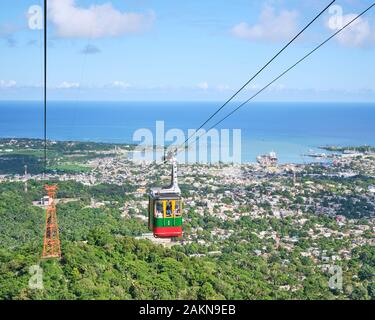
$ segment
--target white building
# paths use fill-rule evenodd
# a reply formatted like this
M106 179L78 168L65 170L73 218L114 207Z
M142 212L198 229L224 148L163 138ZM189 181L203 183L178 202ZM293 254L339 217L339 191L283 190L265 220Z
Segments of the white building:
M43 196L45 197L41 198L40 203L40 205L44 206L48 206L50 203L50 198L47 196Z

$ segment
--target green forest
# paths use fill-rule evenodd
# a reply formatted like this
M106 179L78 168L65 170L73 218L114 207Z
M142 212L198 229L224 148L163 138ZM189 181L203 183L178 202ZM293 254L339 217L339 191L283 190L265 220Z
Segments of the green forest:
M365 246L357 248L352 252L352 260L339 262L344 271L344 287L341 291L329 289L328 282L330 275L322 270L309 258L300 256L300 252L308 244L302 240L292 252L283 249L275 250L273 239L261 240L253 235L249 230L266 230L271 227L283 234L298 234L303 236L303 230L295 230L285 221L244 218L237 222L220 222L212 218L203 218L191 210L186 213L186 232L196 226L206 226L201 233L202 238L209 237L209 231L218 226L236 231L230 238L212 243L209 247L194 243L183 246L177 244L168 249L145 240L137 240L133 238L147 231L146 223L138 219L125 219L121 217L120 204L128 200L125 194L132 187L103 185L88 187L75 182L61 182L59 197L77 198L77 201L58 205L58 217L60 229L62 253L62 260L41 260L44 219L44 210L31 204L45 194L41 182L30 182L28 193L23 193L23 183L0 183L0 299L194 299L375 299L375 285L372 281L375 273L375 253L373 247ZM29 288L30 268L38 264L43 270L43 290ZM346 245L342 240L329 239L318 244L326 250L334 250ZM104 209L87 208L91 197L110 202ZM309 223L330 223L329 218L317 217ZM216 256L203 255L209 251L218 250L220 245L221 254ZM257 256L253 251L260 248L267 252L267 256ZM284 290L280 288L290 285L296 290ZM192 256L198 253L202 256Z

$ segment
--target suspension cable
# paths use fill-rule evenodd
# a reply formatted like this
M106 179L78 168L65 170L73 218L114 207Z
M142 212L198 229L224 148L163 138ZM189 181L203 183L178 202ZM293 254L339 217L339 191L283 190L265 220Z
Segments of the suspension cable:
M242 103L235 109L226 116L209 128L207 132L220 124L240 109L277 81L293 69L298 65L309 57L315 52L340 33L356 21L374 7L375 3L374 3L365 10L350 21L340 29L320 44L290 67L269 83L257 92L251 97L249 99ZM203 137L202 136L207 133L204 133L197 138Z
M201 129L211 120L223 109L242 91L262 72L283 52L301 35L328 9L336 0L333 0L313 19L295 36L291 40L274 56L254 75L235 93L215 112L197 129L198 130L188 137L183 144L184 145L195 136L196 133Z
M44 172L46 175L47 169L47 9L47 0L44 0Z

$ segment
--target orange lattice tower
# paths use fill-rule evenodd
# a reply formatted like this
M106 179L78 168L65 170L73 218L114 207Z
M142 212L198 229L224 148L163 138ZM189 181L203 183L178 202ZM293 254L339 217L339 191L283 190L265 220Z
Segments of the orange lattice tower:
M50 185L45 185L45 189L47 192L49 198L49 202L48 206L46 210L46 220L44 240L42 258L61 258L61 253L58 227L56 211L55 198L57 189L57 185L48 186Z

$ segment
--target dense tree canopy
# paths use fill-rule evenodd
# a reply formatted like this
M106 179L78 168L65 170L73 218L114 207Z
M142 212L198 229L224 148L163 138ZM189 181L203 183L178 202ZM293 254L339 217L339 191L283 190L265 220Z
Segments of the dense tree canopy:
M195 227L208 226L201 232L202 238L209 237L214 227L237 230L232 236L222 241L220 256L206 254L218 249L215 245L205 246L195 242L183 246L177 245L168 249L145 240L137 240L133 238L147 231L146 223L138 219L126 219L121 216L121 203L117 203L128 187L110 187L103 185L90 188L73 182L63 182L63 196L75 198L74 202L58 204L58 217L61 234L63 256L61 260L40 260L43 234L44 210L31 204L43 194L43 184L30 182L29 193L24 194L20 183L0 183L0 299L367 299L374 298L375 253L373 247L367 246L355 248L352 260L339 262L346 273L343 292L331 290L328 285L329 274L322 272L309 257L302 257L300 253L306 245L303 240L305 230L293 227L289 220L243 218L238 221L221 222L212 217L201 217L192 210L187 213L186 232ZM284 249L274 250L274 239L260 239L252 233L271 229L291 237L297 236L301 238L292 252ZM31 289L28 284L30 279L29 267L39 265L43 270L44 290ZM91 208L89 204L92 197L115 203L104 208ZM317 243L322 249L333 250L342 243L338 240L328 240ZM324 217L316 217L316 222L324 223ZM266 253L260 256L255 253L259 249Z

